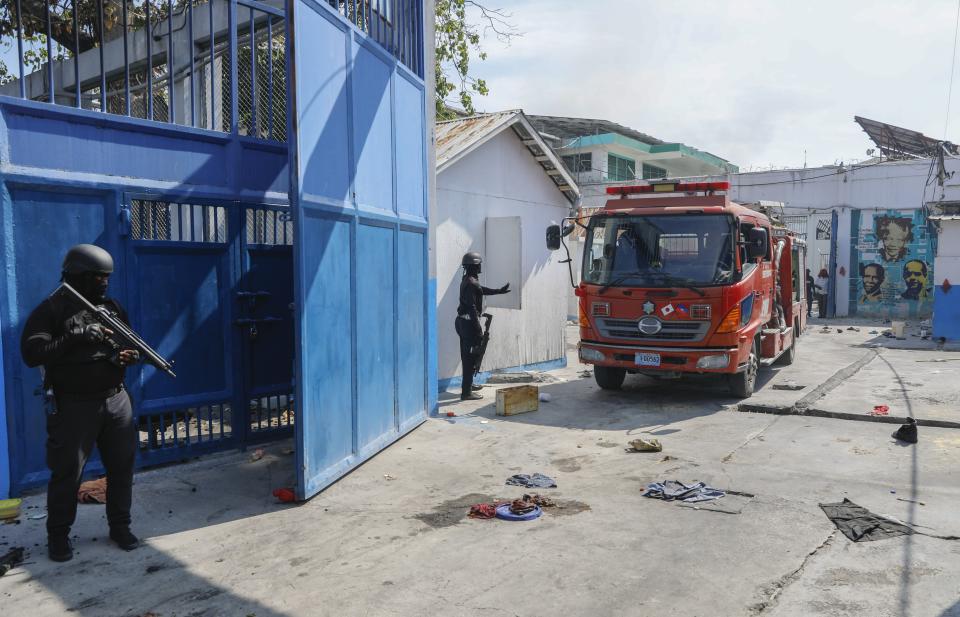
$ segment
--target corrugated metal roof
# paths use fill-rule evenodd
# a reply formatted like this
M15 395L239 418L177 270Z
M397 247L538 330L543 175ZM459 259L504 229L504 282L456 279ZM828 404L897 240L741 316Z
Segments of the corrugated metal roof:
M538 130L562 138L571 138L603 133L616 133L650 145L660 145L666 142L636 130L608 120L551 116L530 116L530 120Z
M501 112L486 114L439 122L436 125L435 137L436 141L436 164L438 169L443 167L462 152L467 151L513 121L521 112L517 110L510 110Z
M580 193L579 188L559 158L533 126L520 109L500 112L438 122L435 127L436 170L441 171L504 130L510 128L551 180L571 203L575 203Z

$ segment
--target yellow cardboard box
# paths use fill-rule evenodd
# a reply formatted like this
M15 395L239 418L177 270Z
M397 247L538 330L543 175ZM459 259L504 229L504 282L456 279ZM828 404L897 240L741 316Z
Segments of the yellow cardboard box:
M507 416L530 412L538 410L539 402L539 392L537 386L527 385L523 385L500 389L496 393L496 415L503 416Z

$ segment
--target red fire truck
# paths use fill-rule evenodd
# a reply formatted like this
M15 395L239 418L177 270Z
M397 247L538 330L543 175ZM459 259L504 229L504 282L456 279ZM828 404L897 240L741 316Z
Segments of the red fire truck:
M579 301L580 361L594 365L595 382L604 389L620 389L628 372L673 379L688 374L718 374L727 379L731 391L741 399L752 396L760 368L776 363L792 364L796 353L796 340L806 326L805 242L787 229L770 201L746 206L729 200L729 183L660 181L642 185L608 187L611 197L603 208L587 218L571 218L547 228L547 245L552 251L566 245L563 239L579 225L583 230L581 282L574 289Z

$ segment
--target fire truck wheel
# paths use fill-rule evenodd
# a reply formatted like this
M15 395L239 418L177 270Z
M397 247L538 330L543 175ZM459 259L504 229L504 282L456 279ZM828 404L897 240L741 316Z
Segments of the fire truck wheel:
M741 372L733 374L729 376L729 387L731 391L736 397L745 399L750 398L753 394L759 369L759 360L758 347L755 341L750 354L746 369Z
M598 366L594 366L594 374L596 382L600 388L610 390L619 390L624 382L626 370L622 368Z
M786 351L785 350L777 360L777 364L783 366L787 366L792 365L794 361L796 356L796 348L797 342L795 338L792 342L790 347Z

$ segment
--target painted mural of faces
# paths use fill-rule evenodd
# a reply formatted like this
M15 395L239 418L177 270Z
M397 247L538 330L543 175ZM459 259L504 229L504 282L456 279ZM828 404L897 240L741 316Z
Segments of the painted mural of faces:
M873 263L863 266L861 275L864 292L864 296L866 301L879 300L882 298L881 288L885 280L885 272L882 265Z
M912 222L911 218L895 217L880 217L876 224L876 236L882 244L881 254L882 260L888 262L902 260L906 255L909 243L913 240Z
M918 260L911 260L904 265L903 272L903 279L907 288L902 294L903 299L917 300L924 299L927 294L926 285L927 287L928 269L926 263Z

